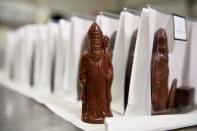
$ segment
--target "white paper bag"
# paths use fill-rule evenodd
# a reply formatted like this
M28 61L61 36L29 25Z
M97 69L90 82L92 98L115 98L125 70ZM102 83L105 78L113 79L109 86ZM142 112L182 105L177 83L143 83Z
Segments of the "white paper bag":
M36 44L36 50L35 69L35 87L36 87L41 91L47 93L51 93L52 87L54 85L54 81L55 63L55 55L56 43L58 43L59 28L57 24L55 23L49 22L45 25L38 25L38 36Z
M77 16L73 16L71 19L71 43L69 47L69 51L68 58L66 64L66 68L65 77L63 85L65 90L66 95L65 95L68 100L75 102L78 100L78 69L80 58L81 52L84 45L88 43L85 42L87 38L87 32L93 21Z
M13 72L14 76L13 80L18 83L22 82L21 81L21 79L22 73L21 75L22 68L21 63L22 65L22 48L23 38L24 30L23 28L19 28L16 32L16 37L15 41L16 43L14 48L13 57Z
M185 84L183 82L184 70L189 67L186 66L187 62L185 62L189 59L187 56L187 51L189 48L189 42L187 41L180 41L176 40L176 42L173 38L173 23L171 14L168 14L162 13L156 10L149 7L148 12L149 16L142 22L146 24L147 18L149 24L143 27L143 34L145 35L138 34L136 52L135 52L136 57L134 57L134 65L131 80L129 97L131 97L129 103L130 106L128 107L127 112L129 114L137 114L137 115L145 113L150 115L151 103L151 95L150 97L151 85L150 79L151 77L151 73L150 69L152 54L153 41L155 32L160 28L164 28L166 30L168 39L169 57L169 71L170 69L169 78L169 86L167 87L171 88L171 86L173 79L177 78L178 80L178 86L181 86ZM137 57L136 53L138 52L138 48L137 50L139 39L144 39L148 42L148 47L143 46L140 49L144 57L141 58ZM191 31L191 22L187 20L187 36L189 36ZM137 71L135 68L135 64L136 65L140 68L140 66L145 65L147 66L146 71L141 69ZM142 76L139 77L139 78L135 76L135 70L140 75L142 71ZM134 90L133 92L132 89L135 90L135 88L141 89L137 94ZM148 26L149 30L150 31L146 32L144 31ZM147 90L145 94L142 93L142 88L145 90L143 91ZM141 64L136 64L137 58L140 63L141 60ZM146 84L144 85L142 84L142 80L144 84L145 82L145 76L146 78ZM139 96L137 100L136 97L133 98L132 96ZM142 97L144 102L140 102L142 99ZM139 106L143 106L146 105L144 108ZM145 50L143 48L147 48L146 49L146 51L142 51ZM134 86L135 83L138 86ZM144 77L144 80L141 79ZM143 109L144 111L139 110ZM144 99L145 97L146 95L146 99ZM136 108L133 106L134 104ZM148 109L145 111L144 109ZM144 112L149 111L146 113Z
M184 74L183 76L182 83L184 83L184 85L187 85L195 88L195 103L197 103L197 82L196 80L197 76L197 72L196 68L197 66L197 62L196 58L197 54L196 49L197 51L197 44L196 46L197 40L197 21L191 21L192 23L192 28L190 34L189 32L188 41L190 43L186 43L190 45L186 46L188 47L187 50L186 54L187 54L185 58L185 65L183 74Z
M150 13L150 22L151 24L155 23L155 26L150 25L150 44L153 44L153 40L155 32L160 28L164 28L166 30L168 39L169 57L169 84L168 86L170 89L173 79L177 78L178 82L178 86L182 86L184 83L182 82L183 78L184 68L185 63L186 51L189 45L190 45L189 41L186 41L174 40L173 36L173 20L171 14L168 14L162 13L156 10L149 7ZM187 36L189 36L191 31L191 22L189 21L187 21Z
M50 93L51 91L55 89L54 88L55 84L54 85L55 79L55 71L56 67L55 69L56 63L56 52L58 47L57 44L58 46L60 42L59 35L59 27L58 23L48 22L47 25L47 43L46 48L47 46L46 54L46 58L45 56L46 61L46 65L41 65L46 68L42 68L45 69L45 79L44 79L46 83L45 84L49 90Z
M33 87L37 88L39 85L41 66L41 51L42 47L41 49L42 42L40 42L41 37L40 34L41 34L40 32L41 28L47 28L43 26L45 25L37 25L35 40L34 53L34 58L35 58L34 62L34 66L33 69L34 67L33 78Z
M142 15L141 15L138 33L136 43L132 70L130 83L129 98L127 107L125 115L150 115L151 113L150 93L151 91L149 85L150 66L149 41L149 13L147 9L143 9L142 11Z
M36 27L37 29L36 25L29 25L24 27L23 28L24 32L23 32L21 47L21 84L30 85L32 75L31 76L32 71L31 71L33 55L35 39L37 38L35 37L36 31Z
M111 16L111 17L101 13L101 14L96 17L96 21L97 23L100 27L104 35L107 35L110 39L112 35L112 34L117 31L119 22L119 18L118 15L113 14L111 14L116 16Z
M168 115L164 115L146 116L141 116L123 117L111 118L107 118L106 123L106 127L107 131L137 131L135 130L144 131L153 131L170 130L192 126L197 125L197 115L196 113L186 114Z
M64 95L63 86L63 80L65 75L66 69L65 71L66 66L66 62L68 55L68 51L70 44L70 39L71 35L70 33L71 23L68 21L62 19L62 20L59 21L59 43L56 43L56 50L55 69L55 83L54 93L58 95Z
M128 12L129 11L122 11L120 15L119 25L116 38L112 61L114 70L114 79L112 85L112 109L119 112L120 113L124 113L124 95L126 68L128 57L129 52L130 44L131 37L134 31L138 28L139 16L136 15Z
M45 25L38 25L37 29L38 33L37 31L36 49L35 54L36 54L35 63L35 68L34 79L35 83L34 87L35 87L40 91L47 93L51 92L50 91L49 78L49 55L48 53L49 49L49 45L47 39L47 26Z
M6 34L5 43L6 41L5 48L5 53L4 68L4 74L7 79L9 79L13 78L13 67L14 69L13 65L14 59L13 60L14 56L14 50L16 43L16 35L15 31L8 31Z
M169 84L168 86L170 89L173 79L177 78L178 80L178 87L183 86L197 87L197 83L195 81L195 77L192 77L197 73L195 68L193 67L196 66L196 62L195 58L196 54L194 50L196 50L195 42L195 38L194 35L196 35L195 28L195 23L188 19L186 19L186 33L187 39L186 41L174 40L173 35L174 37L173 30L173 22L172 15L170 14L165 14L154 9L149 7L150 12L151 16L150 21L153 20L155 21L156 25L153 29L152 27L150 34L152 34L160 27L166 29L168 38L169 56L169 71L170 69L169 78ZM152 35L149 39L153 41L153 36ZM160 19L162 18L163 20Z
M20 28L19 35L20 49L20 74L19 72L20 76L19 77L20 81L18 82L23 83L24 83L24 82L26 78L25 76L26 74L25 68L26 66L25 62L26 63L25 59L26 55L25 57L26 49L25 51L26 42L28 38L27 37L27 33L26 29L27 31L27 26L24 26Z

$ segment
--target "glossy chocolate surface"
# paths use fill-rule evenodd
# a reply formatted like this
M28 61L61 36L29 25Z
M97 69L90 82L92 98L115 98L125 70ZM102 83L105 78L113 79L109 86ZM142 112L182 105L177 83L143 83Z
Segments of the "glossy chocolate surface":
M153 110L156 111L165 110L166 108L168 96L168 78L169 74L168 59L168 52L167 39L167 35L165 31L165 30L160 28L155 34L154 38L153 49L151 71L151 77L152 95L152 102Z
M88 32L89 43L89 47L85 50L82 53L80 61L79 76L80 84L81 88L82 110L82 121L90 123L101 124L99 123L104 123L104 118L107 117L113 117L110 106L111 100L111 86L113 79L113 69L110 55L106 49L108 47L109 43L109 38L106 36L104 36L100 28L96 22L94 22L91 26Z
M157 115L161 114L176 113L181 113L189 111L193 109L194 105L194 97L195 91L193 87L186 86L182 86L178 88L177 87L177 79L174 79L171 85L171 88L169 92L168 89L168 78L169 74L168 57L168 45L167 40L168 42L167 35L165 29L159 28L155 33L154 37L153 50L151 68L151 82L152 96L151 94L152 100L152 114L156 114Z
M154 112L159 112L164 111L171 108L173 106L175 94L177 82L176 78L175 81L174 79L171 88L170 92L169 94L168 87L169 68L168 63L168 43L167 34L165 30L166 29L159 28L155 33L154 37L153 50L151 68L151 87L152 107L152 111L154 115Z

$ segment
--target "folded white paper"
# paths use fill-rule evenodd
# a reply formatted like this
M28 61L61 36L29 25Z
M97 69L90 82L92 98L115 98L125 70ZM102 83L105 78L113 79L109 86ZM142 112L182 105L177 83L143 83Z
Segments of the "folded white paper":
M118 27L118 23L119 19L118 19L111 17L100 14L100 16L99 14L96 18L96 21L100 27L104 35L107 35L110 39L112 35L116 30L117 32Z
M188 114L170 115L166 115L148 116L141 116L125 117L107 118L105 122L106 122L107 131L134 131L150 131L167 130L171 130L179 128L183 128L185 127L197 125L197 114L195 113L190 113L192 114Z
M65 95L64 92L63 84L63 80L65 76L66 69L66 65L65 67L68 57L68 50L70 45L70 41L71 33L70 35L71 29L71 23L62 19L62 20L59 21L59 37L59 41L60 42L56 43L55 60L55 74L54 89L54 93L57 95Z
M46 66L45 64L46 69L45 72L46 70L45 76L46 74L45 78L47 86L49 90L50 93L52 89L53 91L55 87L56 74L55 76L56 72L56 68L57 70L56 66L57 52L61 53L60 50L57 49L60 47L58 47L60 43L60 39L59 35L60 35L59 29L59 25L58 23L50 22L48 23L47 24L47 47L48 47L46 60L47 60Z
M119 27L117 33L113 55L113 60L112 60L114 71L114 79L112 85L112 108L120 113L124 113L124 97L125 79L126 67L129 53L130 45L131 38L133 33L138 27L139 20L139 16L133 14L126 11L122 11L120 16Z
M7 79L11 79L9 78L13 77L13 67L14 69L13 65L14 59L13 60L14 56L14 51L16 43L16 32L14 31L9 31L6 33L5 44L6 42L5 47L5 52L4 57L5 55L4 59L5 57L4 64L4 74Z
M197 52L196 53L197 46L196 41L197 43L197 22L195 21L191 21L192 23L192 28L190 34L189 32L187 37L188 39L188 43L186 43L190 45L187 46L187 50L185 56L185 62L183 74L182 82L186 85L193 87L195 87L195 103L197 103L197 80L196 82L197 74L196 68L197 66L197 62L196 58Z
M36 43L35 50L35 55L36 53L35 59L34 82L35 82L34 87L41 91L49 93L50 92L49 81L49 48L49 44L47 42L47 26L45 25L38 25L37 30L37 39L35 45Z
M151 102L150 95L151 90L149 85L150 61L151 63L150 59L151 57L149 51L150 50L149 43L149 13L147 9L143 9L142 11L142 15L141 15L139 28L137 37L135 50L134 55L133 64L130 82L129 98L127 107L125 115L151 115Z
M21 42L21 49L22 47L21 52L21 83L29 85L32 83L30 83L32 78L31 77L33 76L31 76L33 63L32 63L34 48L35 41L36 37L35 37L37 26L35 25L29 25L22 28L24 31L22 35L23 35Z
M189 45L190 45L189 41L186 41L174 40L173 36L173 20L171 14L166 14L158 11L149 7L150 21L150 33L149 31L150 37L150 46L152 46L153 42L154 33L160 28L164 28L166 30L168 39L169 57L169 72L170 70L169 77L169 89L171 86L171 82L172 84L173 79L177 78L178 80L178 86L182 86L184 83L182 82L183 78L184 65L188 63L185 63L186 51ZM191 29L191 22L189 21L187 21L187 35L190 35ZM151 50L150 50L151 52L153 51ZM154 23L154 27L153 25Z
M68 57L66 64L66 69L65 76L63 84L63 86L65 90L65 96L71 101L78 101L78 69L80 58L81 52L83 48L87 43L86 41L87 37L87 33L89 28L92 23L92 21L77 16L73 16L71 19L71 43L68 50L69 50Z
M24 32L24 28L25 27L21 28L16 31L16 35L15 35L16 37L15 42L16 42L13 52L13 77L14 75L13 80L17 82L21 82L22 73L21 75L22 69L22 45Z

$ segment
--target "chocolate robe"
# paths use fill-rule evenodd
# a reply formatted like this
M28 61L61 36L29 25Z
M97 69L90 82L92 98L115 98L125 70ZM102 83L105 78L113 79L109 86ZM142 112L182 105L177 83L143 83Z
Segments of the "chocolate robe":
M95 55L94 55L88 50L83 53L81 57L80 70L80 83L83 83L82 87L82 91L81 98L83 103L82 106L82 119L85 119L86 123L89 119L91 123L98 123L99 120L102 124L104 118L107 116L112 116L111 109L110 110L111 94L111 86L113 78L113 69L111 61L110 55L102 50L99 56ZM82 81L85 80L85 83Z
M152 71L151 78L152 95L152 99L153 111L158 111L165 110L167 105L168 95L168 78L169 74L168 59L168 52L167 37L166 32L165 30L160 28L155 34L154 39L153 49L152 62L151 73Z

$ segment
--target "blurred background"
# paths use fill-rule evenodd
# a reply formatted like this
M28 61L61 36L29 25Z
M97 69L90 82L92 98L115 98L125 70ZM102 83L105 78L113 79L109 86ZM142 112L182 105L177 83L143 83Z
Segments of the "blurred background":
M191 17L197 19L197 0L0 0L0 69L3 65L4 51L3 53L5 33L10 29L15 29L21 26L28 24L41 23L45 23L50 20L57 20L61 18L69 19L73 13L86 13L92 15L97 15L101 11L106 11L119 14L123 7L139 10L139 11L148 4L154 5L164 9L170 12L181 15Z

